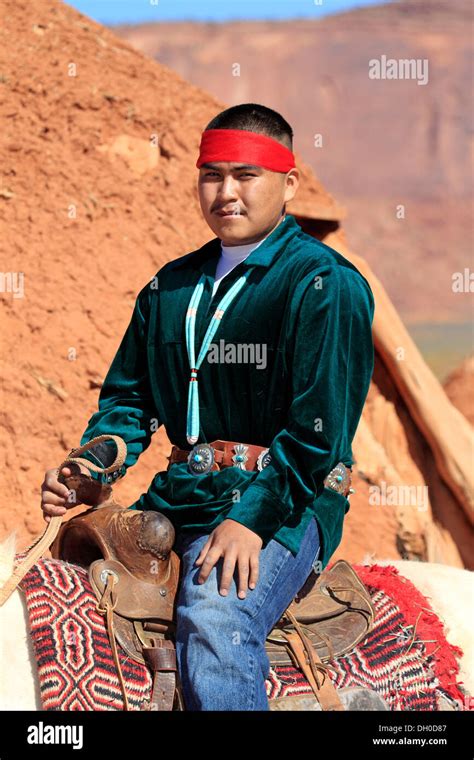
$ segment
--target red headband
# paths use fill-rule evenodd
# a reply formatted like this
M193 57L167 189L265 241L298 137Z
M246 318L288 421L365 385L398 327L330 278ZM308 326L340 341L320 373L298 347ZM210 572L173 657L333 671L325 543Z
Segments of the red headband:
M234 129L209 129L202 133L199 157L195 165L198 169L203 163L225 161L242 162L257 165L273 171L285 173L296 166L293 152L271 137L246 130Z

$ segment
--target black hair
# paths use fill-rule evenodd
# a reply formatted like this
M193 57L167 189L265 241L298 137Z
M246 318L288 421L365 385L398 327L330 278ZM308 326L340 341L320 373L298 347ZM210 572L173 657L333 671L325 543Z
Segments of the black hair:
M275 139L293 151L293 130L289 123L277 112L263 105L252 103L244 103L229 108L221 112L209 122L204 131L212 129L240 129L266 135Z

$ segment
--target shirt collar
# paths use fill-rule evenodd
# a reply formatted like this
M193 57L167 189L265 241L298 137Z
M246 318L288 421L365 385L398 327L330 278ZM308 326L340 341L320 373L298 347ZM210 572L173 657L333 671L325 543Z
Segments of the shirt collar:
M226 246L221 243L221 257L228 262L234 262L238 263L248 256L251 252L262 244L264 239L249 244L234 246Z
M286 214L285 218L276 227L262 242L262 243L243 260L240 265L245 267L256 266L270 267L275 257L301 229L294 216L290 214ZM193 255L194 260L197 264L199 269L203 268L207 269L209 263L214 266L221 253L221 239L215 238L210 241L199 251L197 260ZM173 262L173 268L182 266L189 265L189 256L183 256L183 262L179 258Z

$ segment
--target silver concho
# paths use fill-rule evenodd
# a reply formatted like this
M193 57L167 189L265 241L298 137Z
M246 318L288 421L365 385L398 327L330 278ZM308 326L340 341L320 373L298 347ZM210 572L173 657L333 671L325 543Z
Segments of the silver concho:
M214 449L208 444L202 443L194 446L190 452L187 461L189 470L192 474L197 475L206 474L211 471L214 464Z
M324 481L325 486L339 493L344 494L349 486L351 485L351 471L340 461L326 477Z
M235 466L243 470L247 470L245 464L249 458L247 456L248 446L242 444L238 444L233 448L236 453L232 456L232 460Z
M271 456L269 453L269 448L265 448L259 455L257 459L257 469L260 471L265 467L268 465L271 460Z

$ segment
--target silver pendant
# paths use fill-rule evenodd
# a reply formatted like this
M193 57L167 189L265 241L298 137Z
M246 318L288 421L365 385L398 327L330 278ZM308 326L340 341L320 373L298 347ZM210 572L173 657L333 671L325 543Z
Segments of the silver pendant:
M271 456L269 453L269 448L265 448L259 455L257 459L257 469L260 471L269 464L271 460Z
M189 470L192 474L197 475L206 474L212 470L214 463L214 450L209 444L201 443L193 447L189 454L187 461Z
M351 484L351 471L345 467L343 463L339 462L330 472L326 477L324 481L325 486L343 495Z
M248 459L246 452L248 451L248 447L243 444L237 444L234 448L235 454L232 458L232 460L237 467L243 470L247 470L245 464Z

